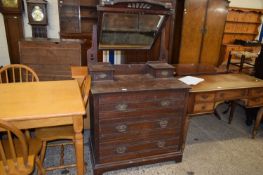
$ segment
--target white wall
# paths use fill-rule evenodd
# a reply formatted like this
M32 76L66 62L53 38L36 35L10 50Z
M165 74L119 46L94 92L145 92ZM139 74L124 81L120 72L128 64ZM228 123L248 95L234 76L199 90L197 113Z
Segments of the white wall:
M59 24L58 7L58 1L56 0L48 0L47 10L48 12L48 27L47 25L48 37L51 38L59 38ZM26 5L26 3L24 0L25 6L25 12L23 16L24 20L25 37L32 37L32 34L31 25L28 24L28 17Z
M229 0L230 2L230 6L233 7L251 8L262 9L263 9L263 0Z
M10 62L7 43L6 37L6 34L4 22L3 16L0 12L0 66L3 65L10 64Z

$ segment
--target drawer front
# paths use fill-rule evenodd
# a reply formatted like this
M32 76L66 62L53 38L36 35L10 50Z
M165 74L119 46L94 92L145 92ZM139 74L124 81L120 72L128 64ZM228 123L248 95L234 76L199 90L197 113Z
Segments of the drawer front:
M258 97L254 98L248 99L248 103L247 103L249 107L258 106L262 106L263 104L263 97Z
M144 139L150 137L158 137L163 134L167 133L169 135L180 134L181 130L182 117L177 117L165 116L161 118L155 117L146 119L144 118L136 118L120 119L108 121L100 121L100 141L103 142L111 141L115 140L131 140L135 138L139 138Z
M210 102L214 101L215 95L214 93L198 93L200 94L196 94L195 97L195 102Z
M216 93L216 100L223 100L232 99L230 100L234 99L232 100L237 99L244 98L244 97L246 94L246 90L229 90L225 91L221 91Z
M112 143L108 143L100 144L100 163L103 163L115 161L126 160L137 158L141 158L149 156L167 153L178 151L179 151L179 139L177 138L171 138L169 139L145 140L139 141L140 142L126 143L120 144Z
M259 96L263 96L263 88L257 88L249 90L249 96L258 97Z
M101 95L99 101L100 104L120 103L133 102L139 102L152 101L165 99L180 100L184 100L185 98L185 91L154 91L150 92L143 92L139 93L139 92L120 93L105 95Z
M209 112L213 111L214 107L214 103L211 103L207 102L209 103L195 103L194 108L194 113L198 113Z

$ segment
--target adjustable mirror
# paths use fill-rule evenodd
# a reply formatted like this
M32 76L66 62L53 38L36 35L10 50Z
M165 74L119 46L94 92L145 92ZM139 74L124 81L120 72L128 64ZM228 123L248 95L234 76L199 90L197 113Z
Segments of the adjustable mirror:
M150 49L161 31L164 24L168 17L172 12L172 6L171 2L164 3L159 1L149 0L103 0L97 8L99 13L98 30L98 49L116 49L120 50L125 49Z

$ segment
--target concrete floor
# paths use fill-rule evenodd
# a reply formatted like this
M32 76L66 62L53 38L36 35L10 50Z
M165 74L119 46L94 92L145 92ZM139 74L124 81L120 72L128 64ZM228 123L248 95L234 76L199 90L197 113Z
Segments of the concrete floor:
M255 139L251 139L251 127L245 126L245 118L244 111L240 106L236 111L231 126L227 122L227 114L221 121L212 115L199 116L191 119L187 138L187 142L184 153L182 163L176 163L173 161L125 169L104 173L104 175L263 175L263 128L262 125ZM45 161L46 166L50 166L59 162L58 156L59 150L58 148L47 149L47 158ZM85 132L85 159L88 164L87 167L87 175L93 175L90 160L90 155L87 138L89 133ZM66 146L65 161L66 163L75 161L74 154L73 146ZM68 171L63 174L75 174L75 169L73 168ZM61 174L61 170L50 172L47 174ZM221 105L218 110L221 111L227 106Z

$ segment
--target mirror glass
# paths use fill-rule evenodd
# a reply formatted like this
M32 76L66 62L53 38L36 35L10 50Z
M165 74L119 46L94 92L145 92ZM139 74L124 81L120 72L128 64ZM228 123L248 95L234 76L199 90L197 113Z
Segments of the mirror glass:
M159 29L160 29L164 20L164 15L140 14L113 13L105 12L102 17L101 32L100 34L99 49L150 49L154 41Z

